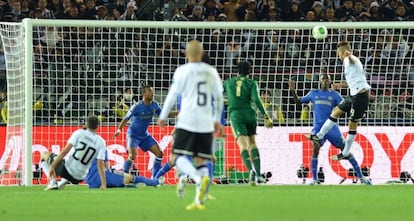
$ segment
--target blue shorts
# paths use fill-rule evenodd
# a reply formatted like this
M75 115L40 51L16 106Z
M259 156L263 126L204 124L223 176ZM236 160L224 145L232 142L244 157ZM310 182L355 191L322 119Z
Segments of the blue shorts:
M138 147L145 152L149 150L153 145L157 144L157 141L150 135L148 135L144 137L137 137L128 134L127 137L127 147L130 148L136 148Z
M124 187L124 185L123 183L124 177L122 172L108 170L105 172L107 183L107 188L116 187ZM99 188L101 185L99 174L96 175L98 176L95 176L87 181L88 187L91 188Z
M327 139L332 145L333 145L338 148L342 149L344 146L344 139L338 125L335 125L326 135L322 141L322 145L324 144ZM322 125L317 125L313 128L312 133L313 134L315 134L321 129Z

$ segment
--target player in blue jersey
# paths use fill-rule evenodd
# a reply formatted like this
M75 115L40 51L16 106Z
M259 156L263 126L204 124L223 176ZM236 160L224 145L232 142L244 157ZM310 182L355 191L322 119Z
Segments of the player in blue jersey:
M132 185L134 186L138 183L143 183L148 186L154 186L158 185L158 181L153 179L149 179L142 176L134 176L128 173L125 173L111 169L109 165L108 155L106 151L105 158L105 168L106 168L105 172L107 183L107 188L118 187L123 187ZM94 160L85 179L85 181L88 185L89 188L99 188L101 184L98 171L97 164L97 160Z
M291 81L289 83L289 88L292 94L296 104L311 103L313 104L313 124L312 135L318 132L324 123L329 117L333 109L342 102L342 98L340 94L330 88L331 82L329 74L321 74L320 79L320 89L311 90L308 94L301 98L298 97L295 88L295 82ZM336 147L342 150L345 145L344 139L339 129L338 125L335 125L326 135L321 142L313 142L313 150L312 154L311 167L313 178L312 185L320 184L317 176L318 158L320 148L324 143L327 140ZM363 176L361 169L353 155L349 154L347 158L353 167L361 182L367 185L371 184L370 180Z
M137 153L136 147L141 148L144 152L149 151L155 155L155 158L152 170L152 175L154 178L161 166L163 154L158 144L158 143L148 131L148 127L152 121L154 116L158 116L161 112L161 108L157 102L153 101L153 87L146 85L142 87L141 95L142 93L142 100L132 106L120 124L114 135L115 138L118 137L122 130L130 119L131 123L127 131L127 139L128 157L125 162L123 172L129 173L132 165ZM174 111L169 113L168 117L175 117L178 113Z

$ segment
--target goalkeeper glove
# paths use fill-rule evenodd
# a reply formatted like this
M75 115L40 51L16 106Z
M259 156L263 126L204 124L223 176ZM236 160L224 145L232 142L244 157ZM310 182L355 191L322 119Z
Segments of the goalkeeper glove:
M273 120L269 117L270 116L266 114L265 116L264 114L265 124L266 129L267 128L271 128L273 125Z

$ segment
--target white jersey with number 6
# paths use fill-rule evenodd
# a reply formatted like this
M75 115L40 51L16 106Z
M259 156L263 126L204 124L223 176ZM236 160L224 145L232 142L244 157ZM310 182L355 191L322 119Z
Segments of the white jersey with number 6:
M203 62L190 62L177 68L174 74L172 83L160 115L160 119L166 119L172 107L176 101L178 95L181 95L181 107L175 127L178 128L197 133L209 133L214 131L214 122L220 122L223 105L223 88L221 80L216 69L213 67Z
M72 177L79 180L83 180L86 176L88 172L92 162L95 159L105 159L105 153L106 147L105 140L99 135L87 130L81 129L74 132L69 139L68 143L72 144L73 146L68 154L65 159L65 165L66 169Z

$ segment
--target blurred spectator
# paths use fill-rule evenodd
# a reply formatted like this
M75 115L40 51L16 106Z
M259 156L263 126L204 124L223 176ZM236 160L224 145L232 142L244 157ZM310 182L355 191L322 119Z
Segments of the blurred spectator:
M95 20L95 16L97 15L97 11L95 3L95 0L86 0L86 8L82 15L81 16L82 19L93 20Z
M282 12L282 20L287 21L299 21L303 19L304 17L303 13L299 10L299 3L295 0L293 0L291 3L291 5L289 11L286 11Z
M64 17L64 11L63 4L62 0L51 0L49 3L48 8L52 11L53 11L54 16L58 19L63 19Z
M237 10L236 8L237 20L240 21L244 21L245 19L246 12L248 8L249 4L249 1L251 0L239 0L239 6Z
M206 15L211 15L215 17L216 16L222 12L223 6L220 2L219 0L200 0L199 3L199 5L204 7L205 16Z
M215 20L218 21L227 21L227 16L223 13L222 13L218 15Z
M32 8L30 3L29 0L21 0L21 13L24 14L24 17L28 17L27 18L31 16L32 12Z
M371 17L371 15L367 12L362 12L359 16L359 21L363 21L367 22L370 21Z
M382 20L383 16L380 13L379 9L379 5L377 1L373 1L370 5L370 9L369 12L371 16L371 21L378 21Z
M385 0L387 1L383 1L379 7L380 14L381 14L383 19L387 21L390 21L395 20L396 15L397 1L398 0Z
M100 5L96 8L98 8L97 11L95 18L95 20L106 20L107 18L108 12L107 8L103 5Z
M246 12L244 21L253 22L253 21L257 21L256 13L255 12L251 10L247 10L247 12Z
M325 13L323 9L323 5L322 2L318 1L315 1L312 7L312 9L314 13L314 20L319 21L324 21L325 19Z
M47 8L48 4L47 5L47 0L39 0L37 6L38 6L37 8L41 13L43 18L46 19L54 19L56 18L54 14L51 10Z
M364 10L368 12L369 12L370 8L370 7L372 0L361 0L363 9Z
M280 21L280 11L276 8L270 8L269 12L268 13L267 19L264 21Z
M137 15L136 17L136 12L137 8L136 3L134 0L130 0L127 5L127 7L124 13L124 14L121 15L121 20L138 20Z
M335 9L332 7L328 7L327 9L326 7L325 14L325 21L332 22L336 22L338 21L336 17L335 16Z
M197 6L194 7L193 10L192 14L188 16L188 19L191 21L203 21L204 19L204 10L202 6L197 5Z
M4 17L5 21L12 22L21 22L23 18L25 18L29 17L29 15L21 11L21 2L18 0L13 0L12 3L11 11L6 12L4 15Z
M405 5L401 4L397 6L396 11L396 15L394 19L394 20L399 21L405 21L407 20L406 9Z
M66 18L69 19L79 19L79 11L77 7L73 6L68 9L68 13Z
M354 4L353 8L356 13L356 14L360 15L361 13L367 11L364 8L361 0L356 0L354 3Z
M236 12L240 5L239 6L238 0L230 0L226 2L225 2L223 7L224 13L227 17L227 21L237 21L238 19L237 14Z
M193 10L196 5L196 0L187 0L186 6L182 11L184 16L188 18L189 16L193 14Z
M344 0L343 6L335 11L335 14L336 18L340 21L356 21L356 17L359 15L353 8L353 1L351 0Z
M117 0L116 2L110 3L107 7L109 13L111 14L111 13L115 15L115 14L119 13L120 15L124 14L127 7L127 0ZM136 2L133 0L135 4L135 7L137 8ZM136 10L138 9L134 9Z
M314 11L312 10L311 10L307 11L307 12L303 20L303 21L307 21L311 22L313 21L317 21L315 15Z
M188 21L188 19L179 8L174 8L172 11L172 16L170 20L173 21Z

